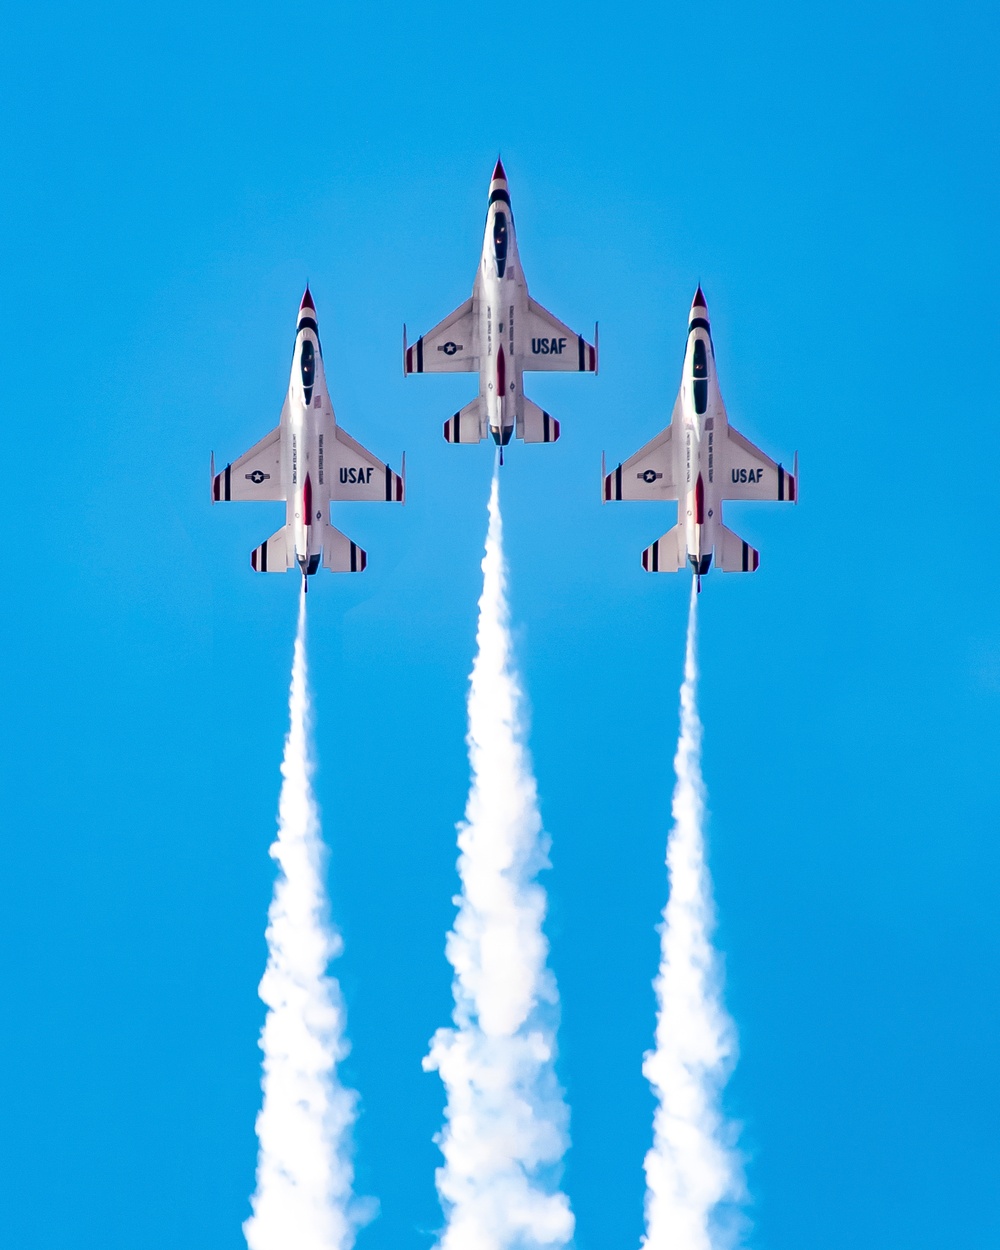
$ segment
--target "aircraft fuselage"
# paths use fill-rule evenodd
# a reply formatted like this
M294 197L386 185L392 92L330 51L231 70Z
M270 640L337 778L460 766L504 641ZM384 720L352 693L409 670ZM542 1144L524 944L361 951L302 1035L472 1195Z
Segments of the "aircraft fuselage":
M482 255L473 291L473 315L480 327L480 342L484 348L480 369L481 394L485 400L490 434L499 446L508 444L514 431L519 396L523 394L523 362L516 348L516 331L526 317L528 295L519 260L509 194L505 189L496 189L491 195L487 213Z
M335 421L327 390L317 325L307 308L300 312L287 397L281 419L283 427L283 470L287 487L286 519L294 545L294 557L304 576L313 575L318 569L323 555L323 537L329 515L330 492L324 460L327 436Z

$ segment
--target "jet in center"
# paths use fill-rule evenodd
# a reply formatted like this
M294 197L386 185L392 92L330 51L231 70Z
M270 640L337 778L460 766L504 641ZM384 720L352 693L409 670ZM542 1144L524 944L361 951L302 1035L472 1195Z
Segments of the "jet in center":
M491 436L502 451L514 436L528 443L550 443L559 439L560 423L523 394L524 371L598 372L597 327L592 345L529 296L518 252L507 179L503 165L498 158L490 184L483 247L471 297L412 345L408 345L404 325L403 374L423 373L479 372L479 395L444 423L444 438L451 443L477 443Z

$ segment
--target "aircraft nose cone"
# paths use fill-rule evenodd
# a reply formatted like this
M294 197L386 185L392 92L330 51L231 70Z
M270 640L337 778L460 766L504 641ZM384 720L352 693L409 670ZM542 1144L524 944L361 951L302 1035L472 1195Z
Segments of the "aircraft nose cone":
M705 308L707 307L704 295L701 287L699 283L692 305L692 310L696 308Z
M315 306L308 286L307 284L300 306L300 312L304 309L309 309L315 312Z
M506 181L506 174L500 158L498 157L492 176L493 181L500 179Z

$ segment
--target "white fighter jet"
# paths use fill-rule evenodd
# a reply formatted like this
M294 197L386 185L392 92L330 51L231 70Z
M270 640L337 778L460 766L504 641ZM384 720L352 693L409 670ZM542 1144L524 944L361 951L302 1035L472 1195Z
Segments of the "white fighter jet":
M560 424L523 394L523 371L553 371L598 372L597 327L593 346L529 297L518 253L506 173L498 158L490 185L483 250L471 297L413 345L407 346L405 325L403 345L403 374L438 372L479 372L480 395L444 423L444 438L451 443L477 443L491 435L502 451L513 435L529 443L553 443L560 435Z
M797 452L791 474L730 426L719 388L707 309L700 285L691 308L681 384L669 426L610 474L603 472L603 501L626 500L678 501L678 524L642 552L642 565L648 572L676 572L689 562L699 583L713 561L722 572L754 572L759 566L759 552L722 523L723 500L797 501Z
M404 502L405 490L405 456L400 476L375 457L337 424L326 382L314 303L307 285L299 310L289 385L278 425L240 458L216 475L212 453L212 501L286 501L286 521L278 531L251 553L251 565L257 572L285 572L297 565L308 590L308 578L322 565L333 572L360 572L367 566L366 552L329 523L330 501Z

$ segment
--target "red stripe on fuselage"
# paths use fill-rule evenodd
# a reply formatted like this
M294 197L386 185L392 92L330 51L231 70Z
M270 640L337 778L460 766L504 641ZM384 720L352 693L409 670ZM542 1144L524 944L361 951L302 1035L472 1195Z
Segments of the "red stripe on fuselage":
M498 395L502 398L505 394L506 390L505 381L505 357L503 348L501 345L498 350L497 365L497 377Z
M304 521L306 525L311 524L312 518L312 496L311 477L307 472L305 479L303 489L303 507Z
M702 475L699 473L696 484L695 493L695 522L700 525L704 524L704 488Z

